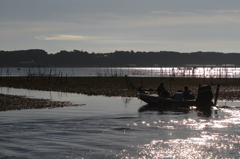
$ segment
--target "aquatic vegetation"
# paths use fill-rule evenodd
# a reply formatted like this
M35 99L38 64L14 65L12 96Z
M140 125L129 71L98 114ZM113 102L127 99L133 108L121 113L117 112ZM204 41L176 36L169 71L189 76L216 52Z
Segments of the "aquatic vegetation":
M240 100L240 85L239 87L240 79L238 78L207 78L173 77L110 77L67 77L60 76L56 77L42 76L28 76L26 77L4 77L0 78L0 86L5 87L23 88L35 90L39 90L54 91L65 92L80 93L90 95L118 96L129 97L137 97L138 87L142 87L145 89L152 89L155 91L160 82L164 81L166 89L172 94L179 90L183 90L183 86L187 85L194 95L197 95L198 88L199 84L207 84L211 85L214 95L216 90L217 84L221 84L219 95L220 100Z

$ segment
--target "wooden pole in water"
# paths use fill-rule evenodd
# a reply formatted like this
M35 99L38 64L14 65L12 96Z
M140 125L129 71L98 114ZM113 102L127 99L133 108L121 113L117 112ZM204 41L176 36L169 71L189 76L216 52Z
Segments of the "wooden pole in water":
M66 75L66 83L68 83L67 76L67 72Z
M216 107L218 96L220 84L218 84L217 87L216 93L215 97L214 104Z
M52 69L52 67L50 70L48 83L50 84L51 75Z
M129 91L129 86L128 82L127 75L125 75L126 84Z

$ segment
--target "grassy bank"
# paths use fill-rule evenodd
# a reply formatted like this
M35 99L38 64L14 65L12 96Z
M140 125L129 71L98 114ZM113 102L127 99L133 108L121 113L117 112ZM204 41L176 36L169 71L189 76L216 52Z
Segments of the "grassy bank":
M178 78L150 77L127 77L129 78L121 77L53 77L41 76L43 77L35 76L30 77L0 77L0 87L26 88L25 89L39 90L54 91L67 92L80 93L90 95L118 96L127 97L136 97L137 92L137 88L141 86L145 88L151 88L156 89L160 82L164 81L166 89L168 89L171 94L178 90L182 90L185 85L188 85L193 94L197 95L198 84L210 84L215 95L217 83L221 85L220 90L219 99L234 100L239 100L240 96L240 86L239 88L240 79L235 78L231 79L219 78Z

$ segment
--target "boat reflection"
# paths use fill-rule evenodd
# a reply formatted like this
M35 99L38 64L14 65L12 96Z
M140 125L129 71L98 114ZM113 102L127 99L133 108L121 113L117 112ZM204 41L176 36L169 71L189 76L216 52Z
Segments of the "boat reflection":
M210 105L209 107L205 107L197 110L197 112L198 116L203 117L211 117L212 113L212 108Z
M166 111L178 112L187 113L190 111L191 111L191 109L183 108L177 108L165 106L161 106L161 107L157 105L155 105L147 104L143 106L138 109L138 112L154 111L159 111L157 112L164 113Z
M166 113L166 111L176 112L185 113L187 114L188 113L191 111L196 111L198 116L201 117L211 117L212 113L214 112L215 115L217 115L218 111L219 110L211 107L209 107L205 109L197 110L196 107L185 108L181 108L165 107L159 107L161 106L146 104L148 105L145 105L139 108L138 111L139 112L156 111L160 113L158 114L162 114Z

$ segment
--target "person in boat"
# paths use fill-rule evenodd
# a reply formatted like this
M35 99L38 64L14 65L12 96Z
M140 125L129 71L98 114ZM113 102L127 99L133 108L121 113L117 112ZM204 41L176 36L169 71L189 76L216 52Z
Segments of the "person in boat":
M169 93L168 92L165 88L164 86L164 82L161 82L157 89L157 92L160 97L166 97L166 98L170 97Z
M189 99L190 94L191 92L188 88L188 86L184 86L183 97L184 101L188 99Z

